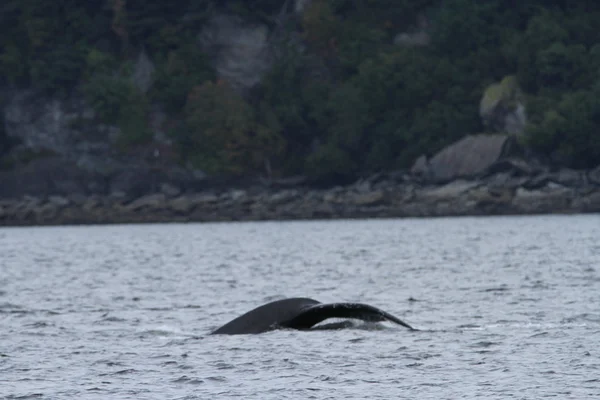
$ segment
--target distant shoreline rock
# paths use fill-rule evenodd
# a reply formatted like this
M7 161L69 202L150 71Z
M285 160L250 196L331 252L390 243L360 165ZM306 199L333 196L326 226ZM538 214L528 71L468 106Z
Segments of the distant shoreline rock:
M505 160L489 168L487 174L472 178L458 179L442 184L421 181L413 176L401 173L376 175L350 185L324 189L316 189L300 185L287 188L265 187L207 189L183 194L176 191L163 191L132 198L121 192L106 196L96 195L50 196L44 197L24 196L20 199L0 199L0 226L30 226L87 224L242 221L330 219L427 217L590 213L600 212L600 170L578 171L563 169L555 172L539 171L527 175L519 163Z

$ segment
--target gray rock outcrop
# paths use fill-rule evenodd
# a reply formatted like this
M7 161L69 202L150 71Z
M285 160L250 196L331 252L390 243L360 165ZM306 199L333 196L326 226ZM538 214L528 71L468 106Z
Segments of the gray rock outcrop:
M76 96L63 99L43 95L33 90L18 90L7 95L8 101L4 109L5 130L8 137L16 139L23 147L33 151L38 151L42 150L49 151L62 155L69 154L82 131L74 127L78 120L85 118L94 118L94 111L90 108L85 106L83 99Z
M403 32L396 35L394 39L394 44L397 45L413 47L420 47L429 45L431 40L430 33L430 23L428 19L425 15L420 15L417 20L416 25L411 31Z
M210 55L219 78L225 80L233 87L239 90L248 89L258 84L271 67L272 59L269 46L269 30L266 25L249 23L236 16L226 15L215 15L208 22L199 35L199 41L202 48Z
M139 54L137 58L133 67L133 72L131 78L133 83L142 93L146 93L151 87L153 82L153 76L156 68L150 59L146 51L142 50Z

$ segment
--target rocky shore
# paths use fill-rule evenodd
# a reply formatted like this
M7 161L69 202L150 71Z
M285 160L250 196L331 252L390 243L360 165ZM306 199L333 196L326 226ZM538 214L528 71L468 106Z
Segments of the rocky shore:
M589 171L561 170L528 174L511 164L493 168L483 175L469 179L459 179L444 183L427 183L409 174L403 173L377 175L350 185L324 189L318 189L301 186L282 188L259 186L245 188L211 189L190 193L178 193L167 186L155 193L133 198L119 192L106 196L93 195L53 196L42 197L26 196L22 198L0 200L0 225L9 226L81 224L234 221L413 217L540 214L551 213L587 213L600 212L600 170Z

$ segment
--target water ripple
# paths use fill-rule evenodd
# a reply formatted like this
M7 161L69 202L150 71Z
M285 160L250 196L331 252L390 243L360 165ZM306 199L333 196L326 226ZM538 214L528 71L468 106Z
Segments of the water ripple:
M515 218L472 218L407 220L119 226L2 229L0 237L0 391L6 399L141 398L205 399L209 398L282 399L544 398L594 398L600 393L599 366L596 349L600 346L600 276L595 265L600 265L597 239L600 235L600 217L586 216ZM337 331L301 332L286 330L255 336L208 336L211 330L257 305L289 296L310 296L322 301L360 301L386 309L422 330L414 333L388 324L352 323Z

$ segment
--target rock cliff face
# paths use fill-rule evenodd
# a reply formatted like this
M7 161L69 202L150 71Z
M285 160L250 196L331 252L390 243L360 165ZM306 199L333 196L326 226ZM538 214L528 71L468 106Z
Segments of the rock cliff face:
M46 95L32 89L4 89L0 95L4 99L0 113L3 134L18 145L12 149L10 160L11 168L0 169L0 197L18 197L25 195L67 194L70 189L77 193L107 195L114 191L123 192L133 196L151 192L161 185L169 183L185 190L201 185L205 175L200 171L186 170L175 163L169 155L172 151L169 140L165 136L165 116L160 107L155 107L149 116L149 124L154 134L153 143L124 155L115 145L120 134L119 127L100 123L95 112L78 90L65 97ZM243 92L259 83L272 64L273 34L266 25L248 22L236 16L216 14L198 32L198 45L209 57L219 78L227 80L235 89ZM142 93L148 92L152 87L155 68L150 55L143 49L133 61L132 82ZM298 0L284 5L286 12L300 13L310 2Z
M215 15L207 24L199 35L199 42L204 51L209 54L218 76L228 82L237 90L244 90L249 89L258 84L271 66L271 50L269 42L269 28L263 24L255 24L247 23L239 17L227 15Z
M110 142L106 140L109 128L98 124L88 124L84 127L76 127L78 122L85 119L92 120L95 115L93 109L86 105L81 96L73 96L63 99L43 95L31 89L10 91L4 96L8 98L7 104L3 109L5 130L8 136L18 139L23 147L35 151L46 150L65 157L76 156L77 145L82 142L82 138L88 137L93 139L86 141L89 148L98 148L105 151L110 146ZM102 139L96 141L92 138Z
M170 143L165 137L165 116L158 107L151 113L149 121L155 136L153 142L137 149L135 153L124 153L115 149L119 128L98 122L95 112L78 92L66 97L55 97L41 94L33 89L5 90L2 114L5 134L19 142L12 155L14 169L0 169L0 224L35 224L182 220L187 221L257 219L463 215L551 212L579 212L600 211L600 171L548 170L508 156L513 136L521 134L526 121L524 108L513 78L509 77L485 90L480 106L481 117L491 130L503 132L495 135L469 135L429 158L422 156L410 172L375 176L348 186L324 190L311 189L299 183L286 188L275 189L276 185L215 187L201 171L193 171L176 164L170 156ZM264 24L246 21L236 16L217 14L197 33L198 44L208 55L219 77L228 81L241 93L259 84L272 65L277 33ZM150 54L142 49L133 64L132 81L141 92L152 90L154 67ZM426 46L429 42L429 22L422 18L414 31L397 33L395 44L405 46ZM285 1L284 8L300 15L311 0Z

